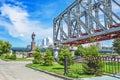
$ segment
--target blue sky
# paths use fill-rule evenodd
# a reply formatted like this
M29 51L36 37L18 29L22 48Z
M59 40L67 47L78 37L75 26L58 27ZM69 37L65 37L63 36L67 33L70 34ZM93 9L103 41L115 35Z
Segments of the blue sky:
M36 40L37 44L40 44L42 39L48 37L52 37L53 33L53 19L57 16L66 8L75 0L0 0L0 40L2 40L9 41L13 46L14 47L21 47L21 46L25 47L31 43L31 35L34 31L36 35ZM112 43L112 41L104 41L103 44L109 46L111 46L112 45L108 43Z
M0 39L2 40L9 41L13 46L14 47L19 47L29 45L31 41L31 35L34 31L36 35L36 43L39 44L40 44L42 39L48 37L52 37L53 29L53 21L54 17L55 17L63 11L67 6L71 4L74 0L0 0Z

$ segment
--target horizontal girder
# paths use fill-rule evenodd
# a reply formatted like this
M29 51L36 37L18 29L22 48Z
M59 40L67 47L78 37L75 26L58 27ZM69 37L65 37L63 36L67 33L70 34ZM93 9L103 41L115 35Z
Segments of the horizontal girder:
M118 0L77 0L74 2L58 16L54 19L53 30L53 34L54 44L61 44L59 43L66 44L83 44L93 42L92 38L94 38L94 42L97 41L107 40L111 39L118 38L120 33L120 1Z

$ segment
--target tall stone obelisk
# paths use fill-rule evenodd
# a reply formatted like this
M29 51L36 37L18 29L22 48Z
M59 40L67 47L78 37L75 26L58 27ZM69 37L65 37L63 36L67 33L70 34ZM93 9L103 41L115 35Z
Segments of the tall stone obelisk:
M31 38L32 38L31 47L31 51L35 51L35 46L36 48L35 41L35 36L36 36L34 32L33 31Z

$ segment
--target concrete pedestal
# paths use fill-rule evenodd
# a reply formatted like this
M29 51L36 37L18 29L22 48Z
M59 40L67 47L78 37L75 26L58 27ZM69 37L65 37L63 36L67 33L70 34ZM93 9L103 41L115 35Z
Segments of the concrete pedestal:
M35 42L31 42L31 51L35 51Z

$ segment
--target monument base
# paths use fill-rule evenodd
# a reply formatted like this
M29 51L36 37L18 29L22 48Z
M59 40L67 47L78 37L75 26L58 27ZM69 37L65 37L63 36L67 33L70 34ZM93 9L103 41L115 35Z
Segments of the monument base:
M30 51L32 52L28 52L28 57L33 57L33 55L34 51Z

